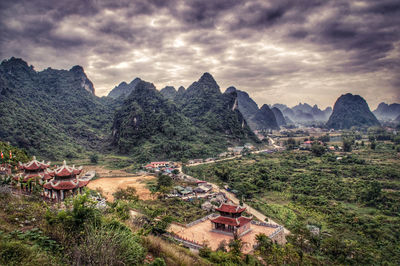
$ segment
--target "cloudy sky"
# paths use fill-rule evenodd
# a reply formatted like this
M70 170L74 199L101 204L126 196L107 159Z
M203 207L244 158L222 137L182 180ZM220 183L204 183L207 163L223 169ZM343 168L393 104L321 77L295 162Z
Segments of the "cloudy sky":
M187 87L205 72L210 72L223 90L232 85L241 90L247 91L259 104L280 102L291 106L301 102L316 103L323 107L333 104L338 96L349 91L364 97L373 109L381 100L391 103L400 101L400 0L368 0L362 1L330 0L256 0L252 1L232 0L128 0L124 1L80 0L59 1L39 0L0 0L0 60L13 56L22 58L39 70L49 67L67 69L77 64L82 65L95 86L97 95L105 95L115 86L123 81L130 81L137 77L154 83L159 90L166 85Z

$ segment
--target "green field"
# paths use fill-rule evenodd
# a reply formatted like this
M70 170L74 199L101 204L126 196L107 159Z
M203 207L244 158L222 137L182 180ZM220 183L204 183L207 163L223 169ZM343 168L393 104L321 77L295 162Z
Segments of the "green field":
M288 239L304 263L365 264L381 264L398 265L400 258L400 165L399 156L392 142L378 142L375 151L368 146L353 146L353 152L341 153L326 153L319 158L309 151L287 151L278 153L251 155L238 159L219 163L184 168L187 174L227 186L238 191L237 196L269 217L283 224L293 233ZM320 234L314 235L307 230L311 225L320 228ZM336 159L342 157L341 161Z

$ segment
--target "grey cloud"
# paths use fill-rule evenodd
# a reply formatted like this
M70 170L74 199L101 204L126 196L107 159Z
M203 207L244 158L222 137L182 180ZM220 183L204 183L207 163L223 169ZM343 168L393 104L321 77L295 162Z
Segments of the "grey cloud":
M278 101L292 105L302 98L315 97L315 102L324 105L332 104L337 96L347 90L367 95L373 101L380 101L371 96L374 89L380 88L394 99L398 99L399 78L400 18L400 5L398 0L377 1L313 0L276 1L186 0L90 1L75 0L71 1L18 1L5 0L0 2L0 57L21 56L30 63L44 68L48 66L69 69L72 65L81 64L96 86L96 91L104 94L122 81L130 81L136 76L155 83L160 88L167 85L188 86L205 72L212 72L222 89L234 84L238 89L247 90L260 104Z

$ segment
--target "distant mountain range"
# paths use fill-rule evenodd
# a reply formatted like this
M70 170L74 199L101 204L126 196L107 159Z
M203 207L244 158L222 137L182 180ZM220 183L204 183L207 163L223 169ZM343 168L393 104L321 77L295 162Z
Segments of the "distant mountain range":
M380 120L385 121L389 121L396 120L396 118L400 116L400 104L396 103L391 104L389 105L383 102L378 105L377 109L373 111L374 115Z
M51 68L38 72L21 59L11 58L0 63L0 133L0 139L48 159L59 159L67 157L74 157L85 151L105 151L130 154L143 161L151 159L177 159L213 156L233 145L241 145L247 142L255 143L260 142L252 131L259 130L275 130L287 125L300 124L306 125L315 123L324 124L329 128L344 129L354 126L362 127L380 125L364 100L360 96L348 94L340 96L333 109L329 107L324 110L319 109L317 105L312 106L306 103L301 103L291 108L283 104L265 105L260 108L247 92L230 87L223 93L211 74L205 73L187 88L181 87L177 90L173 86L168 86L158 91L154 85L135 77L130 83L123 82L111 90L107 97L97 97L92 83L86 75L82 67L76 65L69 70L56 70ZM400 120L399 105L381 103L374 112L379 119L395 121Z
M306 103L299 103L299 104L291 108L283 104L274 104L272 107L280 110L284 116L287 123L306 124L317 122L327 122L332 112L332 108L328 107L324 110L319 109L317 105L311 106Z

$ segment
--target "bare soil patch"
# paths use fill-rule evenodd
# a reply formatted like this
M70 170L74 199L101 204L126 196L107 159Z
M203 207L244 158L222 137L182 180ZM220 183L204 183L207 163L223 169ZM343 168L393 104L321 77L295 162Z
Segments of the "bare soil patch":
M136 175L128 173L122 170L112 170L106 169L101 166L91 166L86 170L94 170L99 177L101 178L91 181L88 185L89 188L94 190L99 189L109 202L114 200L113 194L119 189L126 189L128 186L136 188L137 194L141 200L152 200L156 198L146 186L146 182L150 180L156 179L156 177L152 175Z

